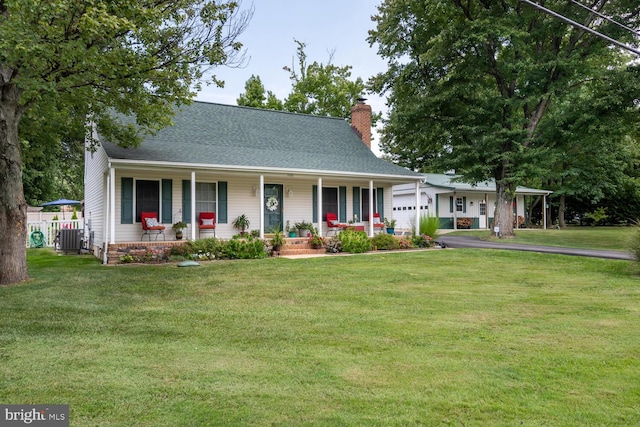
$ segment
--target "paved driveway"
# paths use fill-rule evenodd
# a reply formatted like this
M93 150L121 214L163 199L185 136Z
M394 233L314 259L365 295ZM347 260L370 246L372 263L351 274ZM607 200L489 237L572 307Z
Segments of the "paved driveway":
M582 249L520 244L508 243L508 240L495 242L484 241L477 237L465 236L455 236L443 235L436 240L443 243L449 248L482 248L512 250L526 251L581 256L611 259L630 260L635 259L630 253L615 251Z

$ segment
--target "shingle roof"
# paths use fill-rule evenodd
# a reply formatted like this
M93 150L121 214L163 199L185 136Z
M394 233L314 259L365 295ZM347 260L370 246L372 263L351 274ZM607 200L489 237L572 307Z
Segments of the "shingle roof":
M435 187L446 188L451 190L460 191L495 192L496 190L495 180L490 180L473 184L458 181L456 180L462 177L460 175L442 174L433 174L424 174L425 179L424 180L425 183ZM548 190L533 189L519 186L515 189L518 194L532 194L540 195L553 193Z
M147 137L138 149L124 149L105 141L100 141L110 158L158 162L172 162L203 165L256 168L266 168L338 172L346 172L352 174L397 176L415 178L421 175L376 157L357 136L347 121L341 119L201 102L195 102L178 110L173 120L174 124L160 131L157 135Z

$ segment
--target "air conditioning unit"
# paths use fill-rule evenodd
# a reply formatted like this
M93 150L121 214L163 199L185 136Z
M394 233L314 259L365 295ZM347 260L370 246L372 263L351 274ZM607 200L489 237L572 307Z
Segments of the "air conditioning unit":
M83 231L82 229L60 229L60 251L65 252L75 252L80 253L82 245Z

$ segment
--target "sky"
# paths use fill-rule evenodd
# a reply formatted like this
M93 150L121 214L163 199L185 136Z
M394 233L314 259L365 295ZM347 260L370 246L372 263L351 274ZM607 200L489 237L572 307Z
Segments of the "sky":
M239 95L244 92L245 82L253 75L259 76L266 90L271 91L280 99L284 99L291 91L289 73L282 68L297 63L295 38L306 44L307 62L327 63L333 50L332 63L337 66L351 66L352 79L361 78L366 82L371 76L386 70L386 62L377 55L376 47L370 47L367 41L368 31L376 27L370 16L376 14L379 0L252 0L242 0L243 9L254 5L253 17L247 28L239 37L246 52L247 64L242 68L219 67L212 70L212 74L225 81L225 88L219 88L213 85L205 86L196 98L203 101L234 105ZM384 97L374 94L365 94L366 101L375 112L386 112ZM374 129L372 148L375 154L380 154L377 144L379 137Z

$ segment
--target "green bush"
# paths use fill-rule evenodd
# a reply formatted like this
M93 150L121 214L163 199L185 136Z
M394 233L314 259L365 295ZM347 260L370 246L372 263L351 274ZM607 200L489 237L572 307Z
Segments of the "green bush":
M428 236L432 238L436 238L436 233L439 227L440 222L438 216L432 216L428 214L424 214L420 216L420 221L419 225L420 229L418 233L413 232L414 236L418 234Z
M379 233L370 239L371 245L379 250L391 250L396 249L399 247L396 239L392 235L384 233Z
M221 259L252 259L263 258L268 255L266 250L264 241L248 235L244 237L236 236L230 240L226 241L220 240L216 238L210 238L186 242L180 245L173 246L169 251L169 255L173 257L182 257L185 259L204 260Z
M230 240L225 242L225 244L222 250L222 257L228 259L251 259L264 258L269 255L265 248L265 244L262 240L254 238L254 237L250 235L247 237L239 237L235 236Z
M422 248L432 247L434 245L432 237L430 235L422 234L423 235L415 236L412 238L412 242L415 247Z
M341 232L338 236L342 244L343 251L353 253L361 253L369 251L371 248L371 243L369 238L364 231L356 231L352 229L348 229Z

